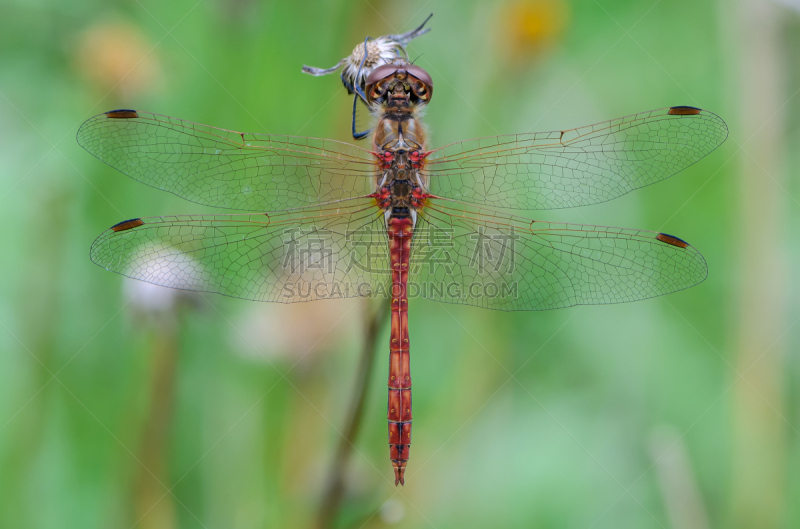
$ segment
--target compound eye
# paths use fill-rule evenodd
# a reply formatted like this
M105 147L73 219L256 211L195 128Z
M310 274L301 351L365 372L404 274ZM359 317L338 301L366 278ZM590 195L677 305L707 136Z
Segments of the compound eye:
M394 157L394 154L391 152L386 152L383 154L383 158L385 162L389 162L393 161Z
M420 156L419 151L412 151L409 155L410 160L413 162L417 162L420 160Z
M374 69L368 76L365 84L369 85L377 83L382 80L384 80L393 75L399 69L399 65L389 64L384 64Z

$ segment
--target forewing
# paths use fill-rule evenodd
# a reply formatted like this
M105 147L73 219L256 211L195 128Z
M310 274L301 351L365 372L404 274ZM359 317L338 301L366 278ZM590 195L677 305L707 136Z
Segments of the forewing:
M138 181L200 204L229 209L251 211L268 211L293 208L362 196L374 191L377 167L371 152L342 142L312 138L244 133L217 128L152 113L129 110L119 110L100 114L89 119L79 129L77 139L80 145L105 163Z
M442 206L438 201L419 212L413 243L409 293L435 300L502 310L544 310L580 305L619 303L645 299L681 290L702 282L707 275L706 262L698 251L677 237L655 232L607 227L534 221L478 209Z
M722 119L710 112L690 107L672 107L642 113L572 130L479 138L452 144L430 152L424 170L429 177L431 193L444 197L497 207L534 210L563 208L589 205L604 202L672 176L710 153L727 138L727 128Z
M133 219L119 223L99 236L91 247L91 259L95 264L126 276L162 286L204 292L213 292L244 299L287 303L320 299L366 296L385 286L389 276L388 247L382 214L374 204L364 203L341 209L307 209L288 213L260 214L198 215Z

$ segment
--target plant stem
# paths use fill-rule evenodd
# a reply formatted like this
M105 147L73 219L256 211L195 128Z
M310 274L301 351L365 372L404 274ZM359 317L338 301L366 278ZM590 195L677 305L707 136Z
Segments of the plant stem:
M344 477L348 462L353 450L361 426L366 399L369 387L370 377L375 357L375 347L378 336L388 313L388 303L382 301L377 308L373 308L369 300L364 302L365 311L369 314L364 330L364 338L361 355L355 381L355 390L349 408L348 419L334 458L327 481L316 524L319 529L326 529L332 526L340 507L345 488Z
M135 481L134 504L137 525L145 529L170 529L176 526L175 507L172 495L164 494L164 483L168 481L169 457L168 451L171 422L173 409L179 348L179 316L176 311L168 314L160 315L160 320L152 323L153 334L149 346L152 351L150 382L149 408L144 424L137 456L141 464Z

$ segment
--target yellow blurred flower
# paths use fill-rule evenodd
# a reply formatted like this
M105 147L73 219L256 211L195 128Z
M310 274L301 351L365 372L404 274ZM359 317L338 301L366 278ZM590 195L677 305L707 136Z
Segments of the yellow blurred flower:
M554 43L563 32L569 19L569 13L566 3L562 0L517 0L510 3L505 9L503 16L503 32L506 36L510 54L514 56L527 55L535 52Z
M122 22L105 22L89 28L81 35L76 57L79 70L99 91L116 91L125 99L133 97L150 88L158 76L159 70L157 58L154 46L138 28L130 24Z

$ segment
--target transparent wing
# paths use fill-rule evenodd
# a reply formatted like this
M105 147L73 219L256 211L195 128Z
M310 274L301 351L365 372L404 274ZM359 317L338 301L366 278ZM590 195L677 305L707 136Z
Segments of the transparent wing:
M431 193L447 198L497 207L517 209L554 209L588 205L607 201L672 176L705 156L721 144L727 137L727 128L722 119L710 112L690 107L672 107L638 114L572 130L479 138L452 144L430 152L424 170L429 177Z
M205 292L214 292L244 299L285 303L372 295L385 287L389 278L388 247L382 212L365 199L361 204L339 209L308 209L287 213L172 216L133 219L119 223L99 236L91 246L91 259L97 265L129 277L168 287Z
M81 126L77 134L79 144L102 161L138 181L197 203L216 207L249 211L267 211L293 208L361 196L374 191L378 167L369 151L342 142L312 138L243 133L212 127L157 114L130 110L116 110L92 117Z
M418 295L434 300L502 310L544 310L580 305L618 303L645 299L681 290L702 282L707 275L707 265L699 252L677 237L655 232L607 227L535 221L475 208L443 206L440 200L428 205L419 212L412 248L409 296Z

